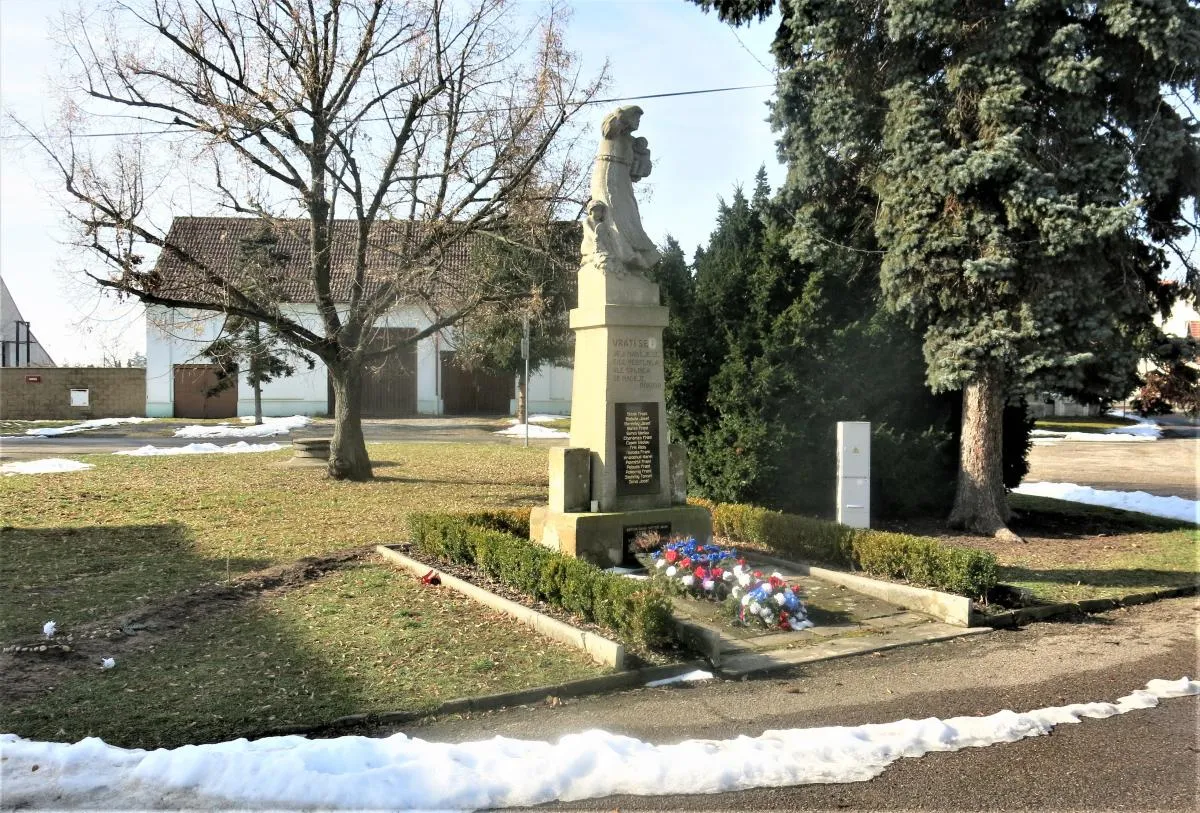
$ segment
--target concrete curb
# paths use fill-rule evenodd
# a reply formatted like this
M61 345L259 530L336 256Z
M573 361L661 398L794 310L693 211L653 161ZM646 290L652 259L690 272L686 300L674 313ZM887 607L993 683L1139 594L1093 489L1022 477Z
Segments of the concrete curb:
M907 610L914 610L936 618L945 623L961 627L970 627L974 619L970 599L930 589L877 580L869 577L799 563L752 551L751 556L784 568L792 569L799 574L814 577L896 605Z
M625 654L623 645L552 618L518 603L499 596L475 585L442 572L436 568L422 563L383 545L379 545L374 549L386 559L397 564L418 576L422 576L432 570L437 571L442 584L491 608L509 615L530 627L540 634L583 651L599 664L624 669Z
M1168 588L1116 598L1102 598L1021 608L989 616L977 615L977 623L991 628L1014 628L1035 621L1067 615L1098 613L1122 607L1148 603L1162 599L1198 594L1200 585L1188 585L1175 588Z
M968 628L935 622L929 622L940 629L918 631L903 637L889 638L881 636L835 639L801 649L758 652L741 652L728 656L716 671L723 678L742 680L752 677L763 677L782 672L807 664L886 651L911 646L946 641L994 632L989 626Z
M652 681L678 676L708 666L704 661L691 661L685 663L648 667L557 684L510 692L455 699L427 710L366 713L347 715L322 724L285 726L266 730L250 736L251 739L275 736L323 734L343 729L377 725L400 725L435 717L495 710L507 707L539 703L551 698L573 698L623 689L639 688Z

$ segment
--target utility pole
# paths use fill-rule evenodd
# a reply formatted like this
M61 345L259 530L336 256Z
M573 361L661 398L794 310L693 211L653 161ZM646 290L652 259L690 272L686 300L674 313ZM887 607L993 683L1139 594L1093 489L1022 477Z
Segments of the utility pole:
M521 346L522 357L524 361L523 400L525 411L524 421L525 425L525 447L529 447L529 422L530 424L528 391L529 377L530 337L530 320L527 313L523 318L523 336Z

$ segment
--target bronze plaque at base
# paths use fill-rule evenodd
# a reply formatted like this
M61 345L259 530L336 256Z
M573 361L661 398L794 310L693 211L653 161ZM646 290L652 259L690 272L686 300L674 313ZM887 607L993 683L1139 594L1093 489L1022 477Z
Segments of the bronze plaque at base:
M659 404L655 402L614 403L615 433L615 451L617 472L615 490L617 496L656 494L661 490L661 463L659 445Z
M672 525L668 522L661 523L651 523L623 526L622 531L624 542L624 556L621 563L621 567L641 567L641 563L635 557L636 550L634 544L641 535L654 535L664 542L670 539L672 531Z

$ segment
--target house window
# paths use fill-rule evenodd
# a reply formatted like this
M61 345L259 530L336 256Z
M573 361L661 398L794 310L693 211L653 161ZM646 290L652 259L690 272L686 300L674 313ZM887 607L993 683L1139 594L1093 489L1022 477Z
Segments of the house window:
M89 407L89 389L70 389L70 405L73 407Z

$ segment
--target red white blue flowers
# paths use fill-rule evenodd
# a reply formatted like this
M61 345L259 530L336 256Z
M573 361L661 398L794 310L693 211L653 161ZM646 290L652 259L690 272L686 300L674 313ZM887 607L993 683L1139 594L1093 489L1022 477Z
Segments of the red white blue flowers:
M777 627L787 630L800 630L814 625L807 618L799 587L787 583L777 572L765 577L760 571L750 569L744 559L738 557L736 550L712 545L700 545L690 539L672 542L651 553L653 574L682 588L695 598L735 602L735 614L739 623Z

